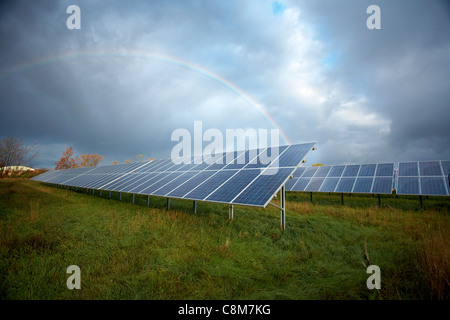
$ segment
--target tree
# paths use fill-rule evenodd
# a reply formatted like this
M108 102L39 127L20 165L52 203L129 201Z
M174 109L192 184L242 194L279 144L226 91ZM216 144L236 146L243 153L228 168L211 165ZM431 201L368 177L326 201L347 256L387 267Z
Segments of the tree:
M73 150L71 146L64 151L62 156L59 161L55 162L56 168L55 166L55 170L68 169L73 168L77 168L77 163L75 158L73 158L74 151Z
M31 166L31 162L39 155L40 147L35 143L31 146L24 145L22 138L11 137L7 137L0 140L0 171L4 171L6 167L13 166Z
M94 154L83 154L85 155L80 155L76 160L78 167L94 167L98 164L104 160L104 157L100 155Z

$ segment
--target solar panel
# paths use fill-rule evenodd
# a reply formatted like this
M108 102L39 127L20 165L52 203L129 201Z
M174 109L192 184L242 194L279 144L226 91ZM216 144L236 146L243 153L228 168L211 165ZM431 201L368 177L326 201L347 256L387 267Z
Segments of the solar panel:
M294 184L293 190L296 191L304 191L311 179L312 178L302 178L304 177L300 178L299 179L295 185Z
M335 191L338 192L352 193L354 183L356 179L357 178L351 177L345 177L341 178L337 186Z
M368 177L362 176L364 177L358 177L356 180L353 190L354 193L371 193L374 177Z
M378 194L392 194L393 186L393 177L375 177L371 193Z
M326 178L320 177L315 177L317 178L312 178L309 183L305 189L305 191L311 192L315 192L319 191L320 188L325 179Z
M398 176L397 194L412 195L420 195L419 182L419 178L417 177L404 177Z
M393 189L394 175L394 163L382 163L380 164L360 164L341 165L314 167L302 167L301 172L299 169L293 174L299 176L295 183L286 184L287 190L292 191L325 192L354 193L364 193L391 194Z
M399 170L397 186L397 194L412 195L425 195L444 196L449 195L448 176L450 168L450 161L446 160L441 161L430 161L408 162L403 162L399 163Z
M359 177L373 177L375 173L377 165L375 164L362 164L360 170L358 174Z
M210 158L210 162L195 163L194 158L190 158L191 163L174 164L170 159L104 166L93 168L85 168L51 171L35 177L33 180L57 184L104 190L144 194L171 197L184 199L208 201L265 207L282 185L289 182L289 178L305 157L314 147L315 143L302 144L216 154Z
M339 181L339 178L335 178L331 177L332 178L327 178L323 183L319 191L322 192L334 192Z

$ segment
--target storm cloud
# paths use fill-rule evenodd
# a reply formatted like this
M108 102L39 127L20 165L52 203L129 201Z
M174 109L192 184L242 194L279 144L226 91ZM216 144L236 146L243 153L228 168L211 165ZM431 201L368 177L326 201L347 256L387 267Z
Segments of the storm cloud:
M270 129L279 127L288 139L280 144L318 141L318 149L308 156L308 165L317 162L331 164L415 160L450 159L449 109L450 93L450 6L444 1L251 1L38 1L5 1L0 6L0 137L21 136L28 143L38 142L43 148L34 166L52 168L66 147L72 146L78 154L97 153L105 156L104 164L123 161L141 154L146 158L168 158L174 144L170 134L177 128L193 129L194 121L201 120L205 129ZM79 5L81 12L81 29L69 30L66 25L68 5ZM366 25L368 7L374 4L381 8L381 29L369 30Z

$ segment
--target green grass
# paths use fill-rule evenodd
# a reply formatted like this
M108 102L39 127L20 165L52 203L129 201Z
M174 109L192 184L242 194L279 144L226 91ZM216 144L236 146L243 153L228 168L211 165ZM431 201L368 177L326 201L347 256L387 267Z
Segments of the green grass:
M192 202L172 199L170 211L166 211L164 198L152 197L150 207L146 206L147 197L137 195L135 204L131 204L131 195L124 194L120 202L115 192L109 200L105 191L101 196L51 187L24 179L1 179L0 184L0 299L449 299L449 258L450 226L448 198L426 198L422 211L417 197L382 196L380 208L377 197L348 195L343 206L339 195L313 195L313 203L309 202L309 194L288 193L286 221L288 229L280 231L279 210L272 206L262 209L235 206L234 221L228 221L228 206L199 202L197 215L192 212ZM368 264L378 265L381 270L381 290L369 290L366 285ZM66 287L67 269L71 264L81 267L81 290L70 290Z

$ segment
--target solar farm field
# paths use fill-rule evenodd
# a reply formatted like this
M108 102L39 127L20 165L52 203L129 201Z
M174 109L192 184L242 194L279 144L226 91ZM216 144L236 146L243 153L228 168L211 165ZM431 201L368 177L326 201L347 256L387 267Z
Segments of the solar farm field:
M192 212L192 201L173 199L170 210L166 210L166 198L152 196L149 208L146 196L137 195L133 205L129 194L123 194L121 202L116 191L109 200L106 193L94 195L47 186L35 181L20 179L0 179L0 299L253 299L449 299L450 260L449 256L450 234L449 197L424 197L422 210L416 196L383 195L380 208L377 198L370 195L347 195L343 206L339 194L315 194L311 203L308 193L288 192L286 207L287 229L280 230L279 217L280 211L274 207L261 208L236 206L233 221L228 220L228 205L199 202L197 215ZM369 290L366 285L368 265L378 265L381 270L381 290ZM66 272L69 265L78 265L81 271L81 290L69 290L65 284L69 276Z

